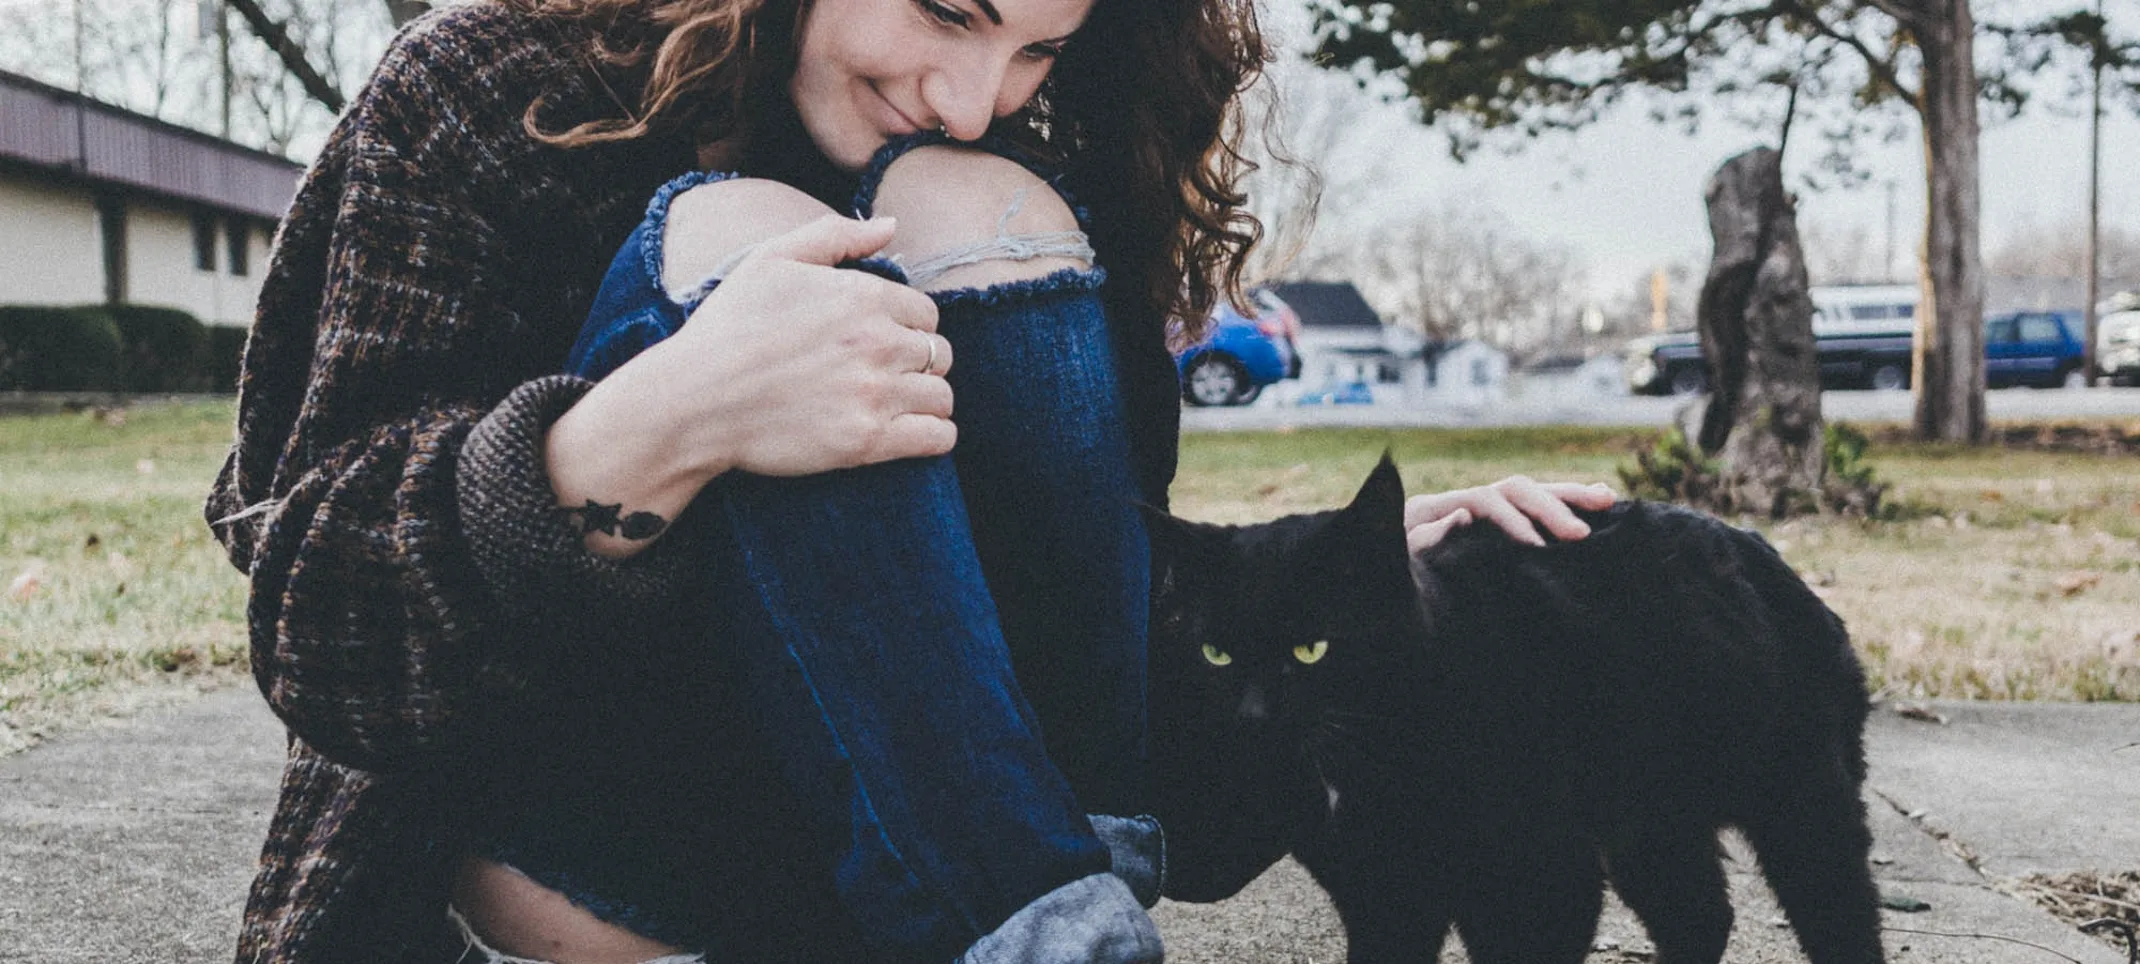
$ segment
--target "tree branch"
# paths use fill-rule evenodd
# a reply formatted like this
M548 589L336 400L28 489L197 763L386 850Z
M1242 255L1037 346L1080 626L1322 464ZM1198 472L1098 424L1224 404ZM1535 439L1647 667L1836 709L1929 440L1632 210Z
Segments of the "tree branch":
M1914 31L1920 26L1926 13L1922 7L1904 0L1863 0L1867 4L1894 19L1906 27Z
M309 96L339 115L346 103L341 92L311 65L302 47L290 37L284 26L273 21L255 0L224 0L226 5L239 13L253 33L274 50L287 70L300 82Z
M429 11L431 7L427 0L385 0L392 17L394 26L398 28Z
M1796 0L1779 0L1772 9L1780 13L1792 14L1801 17L1818 33L1852 49L1863 59L1874 76L1914 102L1918 96L1903 84L1892 63L1875 53L1854 35L1829 23L1814 10Z

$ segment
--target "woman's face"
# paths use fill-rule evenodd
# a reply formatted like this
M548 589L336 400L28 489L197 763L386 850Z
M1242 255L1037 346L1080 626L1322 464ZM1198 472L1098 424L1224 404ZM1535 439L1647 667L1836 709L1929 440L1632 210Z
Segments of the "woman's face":
M803 24L799 58L789 90L805 130L828 159L843 170L858 171L890 137L940 127L957 140L979 139L993 119L1011 114L1028 102L1046 77L1056 53L1086 18L1094 0L814 0Z

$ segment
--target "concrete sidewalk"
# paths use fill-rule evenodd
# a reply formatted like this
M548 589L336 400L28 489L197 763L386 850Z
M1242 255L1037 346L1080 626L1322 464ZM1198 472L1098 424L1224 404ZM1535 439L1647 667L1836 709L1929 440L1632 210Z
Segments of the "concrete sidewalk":
M250 868L270 813L283 746L281 731L250 689L213 693L192 704L72 734L0 763L0 961L42 964L221 964L228 961ZM1890 960L1898 964L2039 964L2066 959L2091 964L2123 964L2125 956L1994 888L2000 879L2023 872L2140 868L2140 749L2118 750L2140 739L2140 706L1941 704L1945 727L1878 713L1870 731L1872 778L1868 796L1876 839L1876 870L1885 891L1930 903L1925 913L1888 913ZM1325 964L1343 960L1343 937L1327 904L1298 868L1285 863L1233 900L1214 906L1163 904L1158 916L1177 964ZM1749 859L1740 849L1731 874L1739 920L1727 960L1740 964L1804 961ZM1650 945L1633 918L1615 905L1607 911L1590 964L1648 962Z

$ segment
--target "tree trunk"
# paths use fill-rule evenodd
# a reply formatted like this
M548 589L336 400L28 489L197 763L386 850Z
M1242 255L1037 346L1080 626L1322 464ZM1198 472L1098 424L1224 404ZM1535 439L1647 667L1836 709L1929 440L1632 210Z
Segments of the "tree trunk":
M1700 295L1698 325L1714 388L1699 432L1701 449L1720 456L1723 506L1779 517L1819 505L1825 467L1819 381L1807 272L1795 222L1795 206L1783 188L1778 152L1761 147L1728 160L1709 181L1705 195L1716 254Z
M1968 0L1928 0L1915 37L1924 62L1919 105L1924 135L1928 198L1921 290L1913 355L1915 383L1914 431L1919 440L1976 443L1986 438L1982 264L1980 242L1978 79L1973 60L1974 19Z

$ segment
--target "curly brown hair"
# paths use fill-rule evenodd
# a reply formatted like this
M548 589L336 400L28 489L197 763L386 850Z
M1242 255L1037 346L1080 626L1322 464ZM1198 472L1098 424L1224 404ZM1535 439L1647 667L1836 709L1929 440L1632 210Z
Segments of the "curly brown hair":
M1029 107L994 124L995 131L1061 162L1067 186L1091 214L1092 239L1113 272L1112 307L1167 324L1179 343L1199 340L1208 330L1210 311L1221 296L1241 305L1244 263L1263 233L1236 184L1255 164L1244 156L1240 94L1260 75L1268 56L1252 0L1095 0L1094 8ZM531 13L594 25L592 57L644 80L623 116L586 122L562 131L543 130L536 120L540 102L527 113L529 132L547 143L565 147L633 139L658 131L688 131L703 143L748 130L754 117L783 94L808 0L506 0Z

